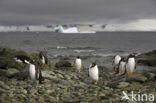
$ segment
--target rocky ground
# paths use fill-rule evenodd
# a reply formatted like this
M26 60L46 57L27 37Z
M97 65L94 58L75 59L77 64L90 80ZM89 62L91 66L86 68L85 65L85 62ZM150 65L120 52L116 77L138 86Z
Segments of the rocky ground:
M33 81L30 80L28 73L28 65L21 63L17 63L11 58L18 54L26 55L31 58L38 59L37 54L28 54L22 51L18 51L5 47L1 47L0 50L0 103L132 103L126 100L121 100L122 91L126 91L128 94L132 91L137 92L154 94L156 98L156 76L155 72L136 73L132 76L114 74L112 71L108 71L108 68L104 67L99 67L100 75L99 81L97 85L93 85L88 75L88 68L84 68L80 73L75 72L75 70L68 61L61 61L54 65L51 64L42 66L42 72L44 79L43 84L36 85ZM141 61L143 57L140 56ZM137 102L140 103L142 102Z

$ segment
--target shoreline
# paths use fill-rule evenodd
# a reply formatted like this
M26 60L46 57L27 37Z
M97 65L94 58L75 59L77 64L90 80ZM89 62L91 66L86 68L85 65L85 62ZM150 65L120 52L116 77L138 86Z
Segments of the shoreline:
M93 85L91 82L90 78L87 76L88 68L83 69L80 73L75 72L74 68L69 65L66 66L66 67L61 64L61 60L58 66L57 64L57 69L54 64L53 64L42 66L42 72L44 79L43 84L37 86L33 85L32 81L29 79L28 72L28 66L24 64L20 63L20 64L9 65L8 64L7 69L0 69L1 78L0 79L0 102L12 102L16 103L21 102L54 102L52 103L58 102L62 103L67 102L126 102L126 103L130 101L126 100L121 100L122 91L127 91L128 93L132 91L136 93L140 92L143 93L148 93L153 94L156 98L156 76L154 72L143 72L145 73L134 72L134 75L130 76L130 77L126 75L120 76L122 75L115 74L111 71L108 71L108 68L104 67L99 67L100 74L99 77L99 81L97 85ZM23 51L19 51L8 48L4 49L0 48L1 54L0 58L4 57L2 55L8 55L8 56L5 56L6 60L6 64L8 60L7 57L13 55L18 54L27 55L31 57L32 58L37 58L37 54L27 54L27 53Z

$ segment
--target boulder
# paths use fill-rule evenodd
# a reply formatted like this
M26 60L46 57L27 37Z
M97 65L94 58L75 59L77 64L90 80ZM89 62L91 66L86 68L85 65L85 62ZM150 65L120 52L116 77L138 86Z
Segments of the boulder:
M72 64L70 62L66 61L60 61L56 63L55 66L57 68L68 67L72 67Z
M127 82L120 82L119 85L116 86L119 88L124 88L128 86L130 84Z
M142 55L137 56L138 60L138 64L147 65L148 66L152 66L156 67L156 50L153 50L153 51L141 54Z
M5 82L0 81L0 88L8 90L10 89L9 86L4 83Z
M153 73L148 73L144 75L146 76L148 80L151 80L155 78L155 74Z
M18 72L19 74L19 70L11 68L12 69L8 69L7 72L7 77L11 78L12 77L16 76L17 74Z
M126 77L126 81L129 82L138 82L143 83L147 81L147 77L146 77L142 74L134 74L130 76L128 76Z

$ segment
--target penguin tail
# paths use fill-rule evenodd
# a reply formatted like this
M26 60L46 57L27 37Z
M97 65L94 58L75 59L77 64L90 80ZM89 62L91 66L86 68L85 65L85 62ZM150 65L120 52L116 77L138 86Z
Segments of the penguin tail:
M45 60L45 64L48 64L48 58L46 56Z

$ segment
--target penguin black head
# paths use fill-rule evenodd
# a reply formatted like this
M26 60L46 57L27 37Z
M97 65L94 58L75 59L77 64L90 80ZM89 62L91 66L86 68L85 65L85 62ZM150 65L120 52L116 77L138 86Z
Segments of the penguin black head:
M123 58L121 58L121 61L125 61L125 59Z
M75 57L78 59L80 59L80 56Z
M35 60L29 60L29 63L34 64L35 64Z
M97 65L96 62L94 62L91 64L91 68L96 66Z
M40 51L39 55L40 59L42 56L47 57L45 51Z
M130 58L136 58L136 53L132 53L134 54L131 54L127 57Z

